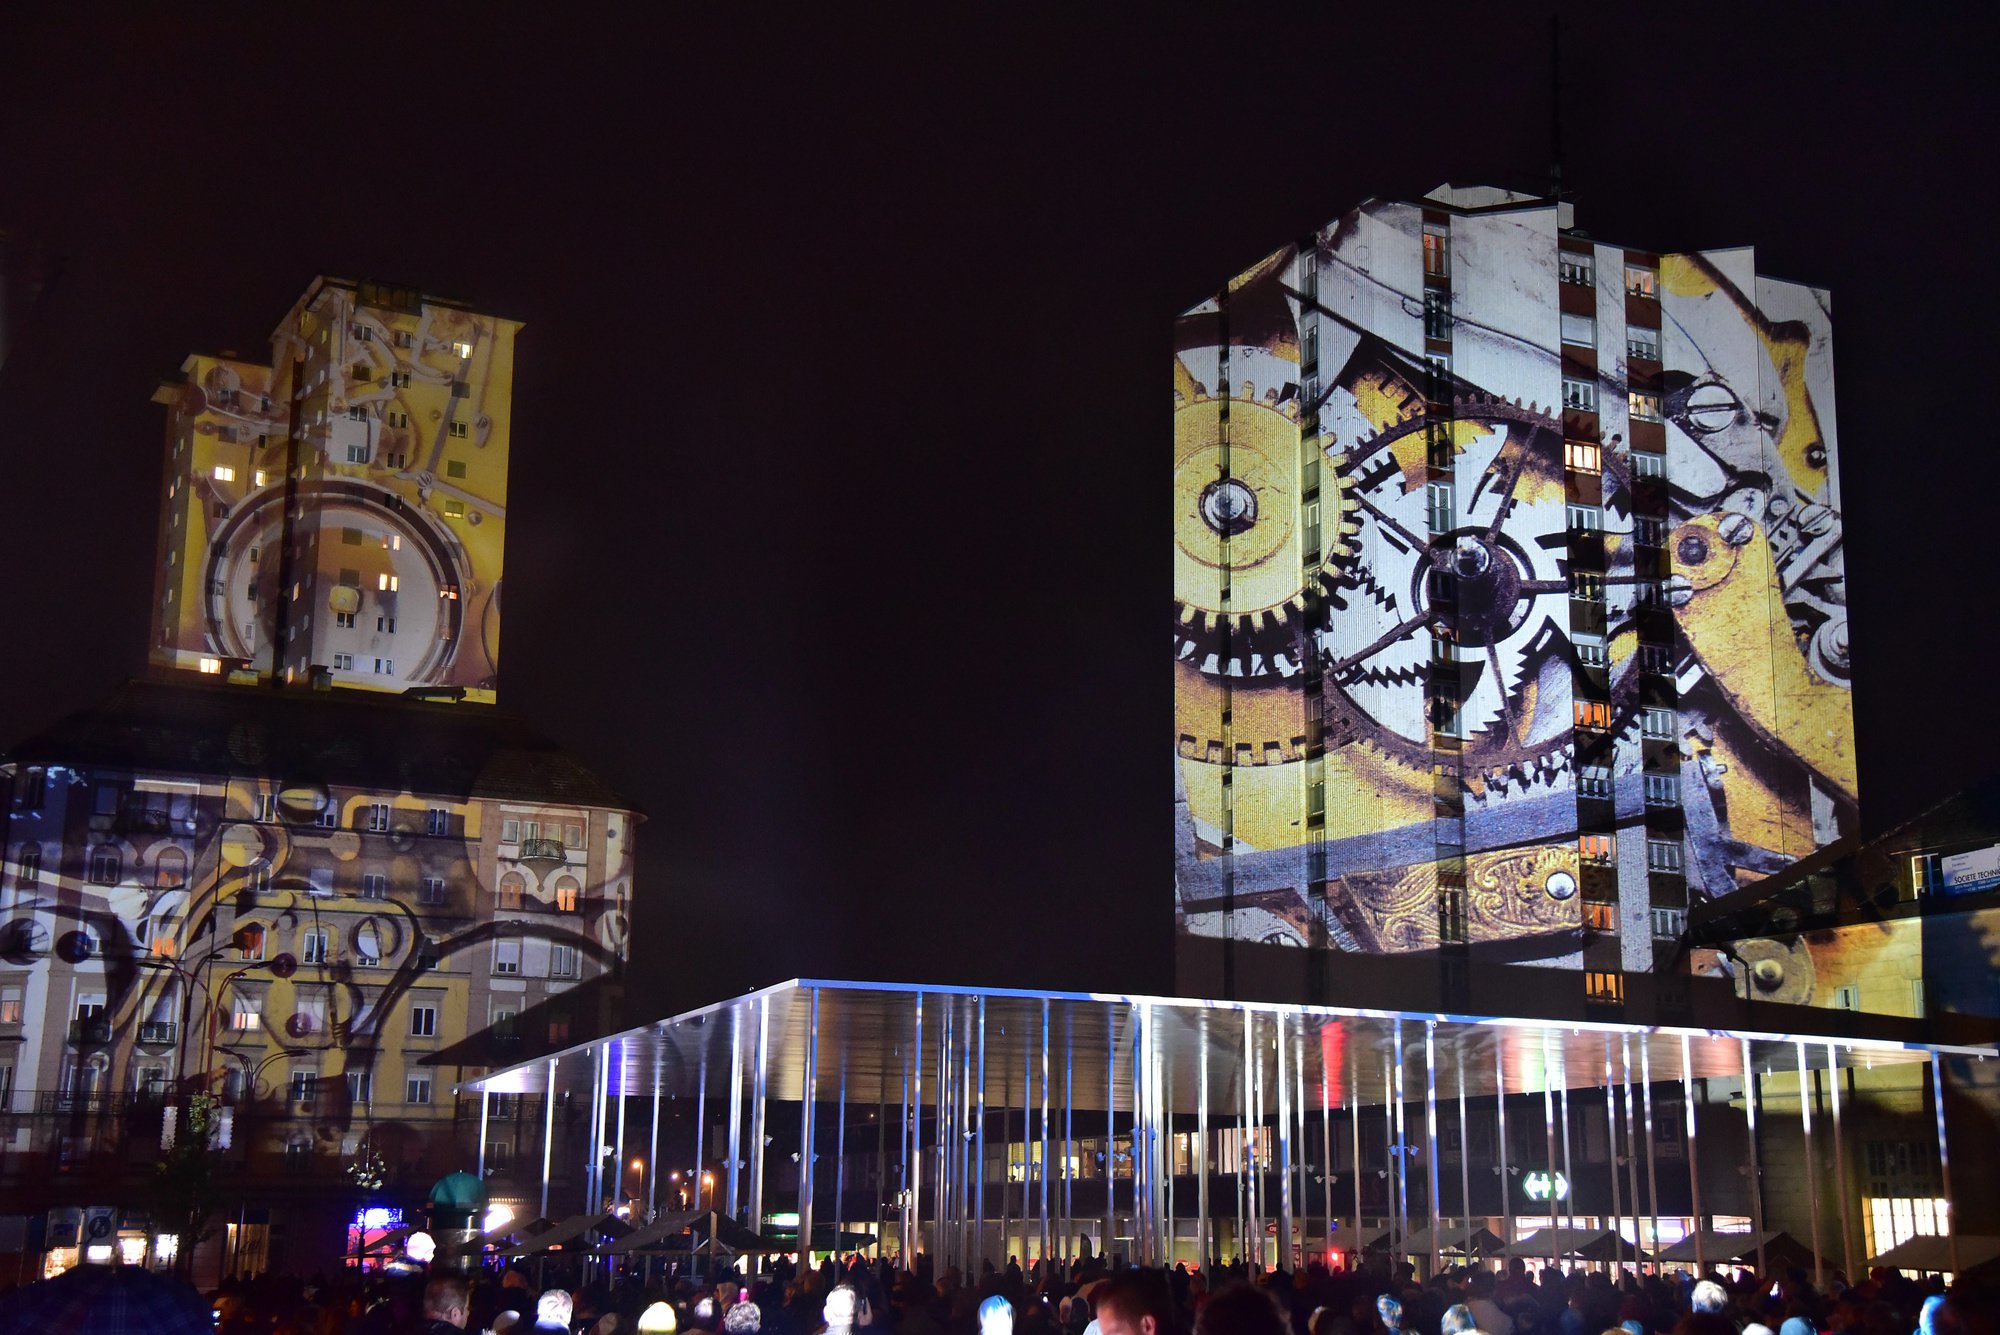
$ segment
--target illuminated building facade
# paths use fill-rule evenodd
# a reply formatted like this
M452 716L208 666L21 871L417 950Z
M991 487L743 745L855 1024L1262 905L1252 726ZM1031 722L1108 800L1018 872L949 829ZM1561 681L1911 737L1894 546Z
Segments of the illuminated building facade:
M1176 863L1183 992L1232 996L1277 945L1343 961L1428 954L1449 971L1498 962L1554 966L1594 1005L1622 1005L1630 977L1673 967L1689 908L1781 869L1854 829L1856 807L1828 294L1759 274L1749 248L1677 255L1604 243L1573 229L1567 205L1486 188L1443 187L1418 202L1372 201L1262 261L1177 320L1175 361ZM1323 963L1295 976L1325 1000Z
M8 749L0 897L0 1199L0 1252L19 1249L29 1270L89 1259L92 1247L134 1248L156 1262L186 1221L199 1177L211 1226L190 1254L197 1273L333 1267L355 1210L388 1197L406 1201L509 1136L508 1118L468 1120L452 1089L466 1074L607 1029L618 1009L631 915L636 812L615 790L525 722L494 708L514 324L409 290L320 278L279 324L270 364L195 356L160 397L170 411L151 655L156 674ZM211 1157L199 1174L184 1161L198 1119Z
M497 688L515 323L410 289L320 277L276 327L268 365L224 356L192 355L154 397L168 408L166 471L150 652L155 665L252 681L272 679L492 702Z

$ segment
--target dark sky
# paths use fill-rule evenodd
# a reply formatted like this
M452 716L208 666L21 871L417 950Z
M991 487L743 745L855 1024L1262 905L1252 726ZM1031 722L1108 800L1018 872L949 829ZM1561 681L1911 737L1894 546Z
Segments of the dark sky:
M926 10L664 5L652 26L625 26L604 6L166 8L143 22L10 8L0 22L0 219L66 259L46 314L0 376L6 529L14 571L0 671L0 732L11 738L94 699L142 665L161 460L154 382L191 350L254 350L315 272L404 280L526 322L518 348L502 699L598 765L644 807L636 976L676 1008L796 974L1164 990L1170 986L1169 320L1254 259L1373 195L1413 197L1444 179L1542 188L1549 158L1547 10L1501 5L1455 17L1441 5L1011 10L978 24ZM1994 480L1985 394L1994 362L1991 22L1982 7L1566 7L1566 169L1581 226L1604 240L1667 250L1754 243L1761 271L1832 288L1865 823L1881 826L1992 768Z

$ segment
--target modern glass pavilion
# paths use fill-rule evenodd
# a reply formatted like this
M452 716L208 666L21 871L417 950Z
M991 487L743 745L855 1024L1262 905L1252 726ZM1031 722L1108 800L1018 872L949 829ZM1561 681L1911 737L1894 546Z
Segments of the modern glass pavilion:
M541 1096L540 1209L549 1214L551 1181L582 1183L585 1212L605 1210L620 1193L626 1152L658 1144L662 1100L696 1099L694 1165L721 1162L706 1205L757 1224L776 1204L797 1212L798 1238L812 1240L816 1223L870 1229L883 1254L947 1265L1074 1255L1088 1240L1143 1263L1248 1255L1284 1264L1320 1249L1351 1253L1369 1240L1368 1215L1387 1249L1435 1268L1442 1253L1472 1253L1475 1227L1500 1216L1502 1240L1514 1240L1517 1177L1543 1213L1511 1254L1566 1260L1582 1231L1566 1186L1577 1136L1571 1097L1592 1100L1611 1139L1610 1208L1593 1207L1596 1227L1651 1244L1659 1240L1662 1194L1686 1199L1699 1266L1705 1218L1696 1111L1719 1081L1747 1120L1748 1182L1758 1181L1760 1086L1825 1070L1927 1062L1934 1096L1940 1057L1993 1055L1988 1049L1855 1039L1114 995L795 980L490 1073L461 1087L480 1096L482 1160L492 1096ZM1811 1101L1798 1099L1797 1136L1843 1163L1840 1081L1831 1079L1831 1118L1816 1128ZM766 1150L781 1130L798 1163L834 1166L798 1173L797 1199L774 1202ZM580 1163L554 1163L557 1103L588 1117ZM1844 1193L1834 1240L1822 1237L1815 1197L1811 1251L1855 1265ZM852 1211L847 1166L874 1158L869 1209ZM647 1152L642 1206L661 1205L660 1154ZM847 1145L851 1117L869 1109L872 1144ZM1936 1121L1946 1198L1952 1193L1942 1111ZM1760 1192L1749 1189L1747 1216L1761 1234ZM1654 1152L1663 1139L1686 1146L1669 1164ZM1526 1162L1508 1160L1531 1121ZM1474 1165L1500 1185L1474 1191ZM1684 1138L1655 1119L1682 1118Z

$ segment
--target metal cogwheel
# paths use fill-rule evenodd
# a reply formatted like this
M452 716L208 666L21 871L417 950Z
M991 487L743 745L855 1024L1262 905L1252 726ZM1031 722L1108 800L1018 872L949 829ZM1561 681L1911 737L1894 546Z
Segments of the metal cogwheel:
M1244 679L1291 677L1302 669L1312 595L1325 591L1350 556L1357 525L1346 487L1343 455L1330 455L1319 460L1320 492L1316 502L1305 500L1302 484L1302 450L1317 448L1302 440L1296 399L1269 386L1259 397L1254 383L1246 380L1241 397L1229 396L1226 445L1222 399L1199 391L1177 401L1175 477L1176 531L1175 658L1206 675Z
M1331 584L1328 617L1318 633L1330 744L1359 742L1427 774L1440 759L1431 742L1433 637L1449 638L1457 646L1465 736L1457 757L1462 783L1474 795L1553 780L1571 766L1571 719L1549 716L1537 706L1543 698L1568 699L1567 579L1561 558L1513 530L1564 531L1563 431L1555 408L1468 393L1444 421L1417 411L1357 440L1348 453L1344 496L1355 505L1360 526L1348 561ZM1433 534L1424 490L1434 441L1447 440L1465 488L1451 530ZM1455 599L1433 601L1433 576L1442 574L1456 589ZM1521 524L1526 509L1546 510L1541 524ZM1371 616L1340 616L1366 607Z

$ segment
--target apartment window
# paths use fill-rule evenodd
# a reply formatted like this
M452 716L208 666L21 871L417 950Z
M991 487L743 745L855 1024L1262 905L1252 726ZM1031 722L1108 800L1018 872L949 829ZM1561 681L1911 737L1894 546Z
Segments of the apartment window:
M377 632L394 634L396 630L396 617L380 613L377 617Z
M409 1034L418 1037L435 1037L437 1030L437 1010L435 1006L423 1005L413 1005L410 1010L410 1019Z
M410 374L405 371L391 371L389 378L391 388L401 388L408 387L410 383Z
M0 987L0 1025L10 1025L17 1026L23 1024L23 989L18 986Z
M1603 1004L1621 1004L1623 999L1623 979L1621 974L1610 972L1592 972L1585 973L1585 992L1587 1001Z
M368 872L361 875L362 898L374 900L383 900L387 898L388 879L385 873Z
M1443 341L1450 339L1451 329L1450 301L1448 293L1438 288L1425 291L1424 324L1425 336L1429 339Z
M1633 584L1634 601L1638 606L1646 608L1658 608L1666 605L1666 596L1665 587L1662 581L1651 579L1638 579Z
M501 843L515 843L519 841L520 835L520 823L518 819L503 819L501 829Z
M1452 383L1451 359L1448 353L1432 352L1425 356L1426 385L1425 392L1429 401L1441 403L1449 400Z
M1567 441L1565 449L1567 467L1571 470L1579 472L1597 472L1601 470L1601 449L1599 445L1587 442Z
M373 671L375 675L394 675L395 669L393 658L384 658L378 657L373 660Z
M365 815L366 829L370 832L387 832L390 827L390 808L387 804L376 803L365 806Z
M1637 656L1640 670L1645 673L1664 676L1671 675L1671 649L1666 645L1642 642L1639 646Z
M351 326L351 334L356 341L365 342L372 341L372 328L358 323ZM365 368L357 367L357 372Z
M1655 269L1627 264L1625 269L1626 291L1629 296L1651 299L1657 299L1658 277Z
M1561 341L1568 345L1595 348L1595 323L1593 318L1587 315L1564 313L1560 317L1559 325Z
M1592 636L1578 635L1572 638L1578 666L1599 669L1609 668L1608 648L1602 638Z
M420 879L419 890L419 903L426 905L440 905L446 902L446 881L442 877L426 876Z
M1610 703L1605 701L1578 700L1573 703L1576 727L1602 731L1610 728L1612 712Z
M1656 329L1628 326L1626 338L1626 348L1628 360L1654 362L1661 361L1661 331Z
M353 629L356 625L356 614L352 612L336 612L334 616L336 628Z
M519 939L504 938L495 941L494 948L492 972L496 975L518 975L520 971L522 948Z
M451 814L448 809L439 807L430 807L427 812L426 825L428 834L435 836L448 835L451 831Z
M406 1103L413 1105L429 1105L432 1101L432 1079L429 1075L409 1076L406 1080Z
M308 1106L312 1104L316 1096L317 1072L312 1070L295 1070L291 1071L290 1088L290 1098L295 1104Z
M261 961L265 956L265 936L266 930L262 925L251 924L238 929L235 935L235 943L239 960L250 961Z
M447 517L462 518L466 512L466 507L464 501L454 498L446 498L443 502L443 512Z
M324 929L310 929L302 932L300 941L301 953L301 962L308 964L322 964L326 962L327 956L328 934Z
M451 439L467 439L468 433L467 425L461 421L454 419L448 423L448 434Z
M1648 773L1644 777L1644 797L1647 806L1669 808L1678 806L1680 798L1680 780L1677 774Z
M234 482L236 475L233 467L224 465L216 465L212 471L214 479L221 482Z
M1833 995L1833 1008L1848 1011L1857 1011L1861 1008L1859 984L1849 984L1836 988Z
M1602 576L1594 572L1572 570L1569 574L1570 597L1581 601L1602 602L1604 597Z
M1597 506L1577 503L1569 503L1566 508L1568 528L1573 533L1594 533L1601 532L1603 525L1603 517L1601 509Z
M585 827L573 824L564 825L563 835L565 847L570 850L581 850L585 845Z
M1442 226L1426 224L1423 234L1423 256L1425 277L1444 280L1449 277L1450 267L1449 233Z
M355 939L356 964L373 968L381 963L381 949L379 931L373 924L365 924L356 930Z
M446 477L456 479L465 479L467 472L467 467L464 461L457 460L449 460L446 464Z
M345 1075L347 1093L350 1104L357 1106L365 1106L370 1102L372 1095L372 1074L365 1071L347 1071Z
M1452 886L1439 886L1439 928L1441 942L1460 943L1466 939L1466 922L1462 889Z
M248 1032L261 1030L261 998L253 993L239 992L232 995L230 1021L231 1029L238 1032Z
M1559 277L1561 282L1580 285L1591 285L1594 280L1593 255L1567 250L1558 250Z
M392 574L384 573L378 575L378 592L399 592L399 576Z
M351 464L365 464L368 460L368 447L364 444L348 444L346 448L346 461Z
M332 829L339 827L339 805L330 798L320 807L315 816L315 823L318 827Z
M1608 933L1616 931L1616 907L1611 903L1587 900L1582 903L1582 917L1584 927L1589 930Z
M1608 865L1614 862L1616 857L1616 840L1614 835L1601 833L1588 833L1580 835L1578 840L1579 856L1583 862L1598 865Z
M338 582L341 586L359 590L361 583L361 574L358 568L344 568L339 569Z
M472 354L472 344L468 341L460 341L453 344L453 350L460 359L469 359Z
M525 887L524 880L516 873L510 872L502 877L498 890L498 907L504 911L518 912L522 906L522 898Z
M1597 410L1596 386L1592 381L1565 377L1562 381L1562 398L1564 408L1572 411L1593 412Z
M367 413L366 408L358 405L347 408L347 420L358 421L367 421Z
M1920 894L1942 890L1944 886L1941 868L1941 854L1921 854L1911 857L1911 879L1914 890Z
M1454 490L1452 482L1429 482L1426 487L1426 505L1430 531L1434 533L1449 533L1454 526Z
M384 419L386 426L397 429L406 429L409 425L409 419L407 413L399 411L390 411L385 413Z
M578 956L576 948L571 945L557 943L550 946L549 978L567 978L576 976L578 971Z
M91 882L104 885L116 885L122 877L122 856L117 849L108 845L104 845L92 850L89 874Z
M1686 932L1686 909L1663 907L1656 907L1651 910L1652 935L1661 939L1677 939Z
M1659 422L1664 420L1661 397L1658 393L1635 391L1628 392L1628 406L1631 419L1638 421Z
M397 347L409 348L414 346L414 335L412 331L404 330L397 330L394 334L394 342Z
M1649 838L1647 842L1647 863L1649 871L1671 873L1679 873L1682 868L1682 847L1678 841Z
M1598 799L1610 799L1613 795L1613 779L1610 769L1601 767L1586 767L1578 771L1576 787L1580 796Z
M1440 694L1431 700L1433 724L1435 731L1447 737L1461 737L1465 734L1461 701L1451 696Z
M1678 733L1676 711L1670 708L1648 707L1641 712L1642 736L1656 740L1673 740Z
M333 660L332 666L335 671L351 671L353 667L353 657L350 653L337 653L332 656Z
M558 912L573 913L577 910L578 886L574 880L565 877L556 884L554 891L555 902Z

